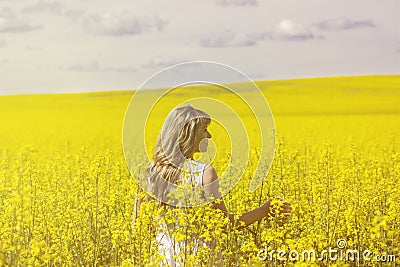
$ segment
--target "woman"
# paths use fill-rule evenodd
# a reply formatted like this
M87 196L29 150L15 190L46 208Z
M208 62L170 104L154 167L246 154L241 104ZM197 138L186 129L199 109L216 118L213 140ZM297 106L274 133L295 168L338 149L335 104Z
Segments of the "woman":
M233 227L240 228L247 226L270 215L270 206L271 200L267 201L263 205L240 216L238 220L234 220L234 214L229 213L218 189L218 177L214 168L210 165L193 160L193 155L197 152L206 152L208 144L208 139L212 137L207 128L211 121L210 116L206 113L197 109L190 105L183 105L171 111L166 120L159 135L153 157L153 161L147 168L149 192L166 207L166 203L177 206L194 206L199 202L187 202L187 199L180 197L171 197L171 192L175 189L177 184L189 184L195 187L202 187L205 194L196 197L202 197L204 201L207 201L206 195L213 198L212 207L216 209L220 209L230 221ZM173 248L173 241L169 235L167 227L156 237L160 245L159 249L166 257L166 264L174 266L178 266L179 262L173 260L172 255L176 254L180 252ZM290 203L283 202L280 212L285 215L290 215L291 211ZM134 224L138 211L140 203L135 206ZM219 251L219 259L223 258Z

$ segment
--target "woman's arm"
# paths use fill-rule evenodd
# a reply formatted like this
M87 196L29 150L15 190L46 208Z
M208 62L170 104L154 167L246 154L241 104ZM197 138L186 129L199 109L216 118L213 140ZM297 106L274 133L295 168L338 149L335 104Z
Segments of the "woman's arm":
M270 201L268 201L261 206L255 209L245 213L242 215L235 222L234 214L230 214L227 209L225 204L218 189L219 187L217 174L215 170L211 165L205 169L203 176L203 183L206 194L210 194L212 196L216 199L220 199L220 201L213 201L213 208L217 208L221 210L225 215L225 216L229 218L232 225L238 229L240 229L262 219L262 218L268 216L270 209L269 207ZM243 226L241 222L244 222L244 226Z

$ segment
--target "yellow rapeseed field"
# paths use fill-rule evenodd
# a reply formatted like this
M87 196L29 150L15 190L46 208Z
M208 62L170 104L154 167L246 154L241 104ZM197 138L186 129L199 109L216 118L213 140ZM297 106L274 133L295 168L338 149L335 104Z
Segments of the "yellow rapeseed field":
M256 223L245 229L225 231L227 220L209 206L172 210L164 215L152 200L143 204L134 228L131 224L134 204L144 193L138 193L138 188L127 167L122 150L122 128L125 112L134 91L120 91L78 94L0 96L0 266L157 266L164 256L158 254L155 236L160 218L168 222L180 222L173 234L176 240L216 239L217 248L201 247L195 256L192 252L194 244L190 243L182 249L179 258L184 259L186 266L209 266L218 249L222 251L225 266L397 266L400 262L400 168L398 150L400 134L400 75L382 76L320 78L257 82L270 105L276 125L276 151L272 166L262 185L255 192L249 192L248 185L259 157L259 141L256 136L257 127L244 108L237 114L244 121L251 143L248 164L240 181L224 198L230 212L240 215L272 198L282 198L292 203L293 212L289 219L275 217ZM165 117L174 105L199 96L216 99L237 108L235 97L225 91L203 86L201 90L194 87L177 90L168 95L168 101L161 102L147 125L146 145L150 155ZM210 124L216 155L212 163L220 175L228 164L231 146L228 134L220 123ZM229 122L234 116L211 105L206 112L217 115ZM316 258L301 259L305 250L316 252ZM356 255L355 250L359 252L359 260L346 258L346 254ZM237 179L238 171L231 171L228 176ZM157 90L149 90L148 95L157 94ZM248 94L243 83L243 95ZM337 251L330 254L328 247ZM137 160L149 161L144 157Z

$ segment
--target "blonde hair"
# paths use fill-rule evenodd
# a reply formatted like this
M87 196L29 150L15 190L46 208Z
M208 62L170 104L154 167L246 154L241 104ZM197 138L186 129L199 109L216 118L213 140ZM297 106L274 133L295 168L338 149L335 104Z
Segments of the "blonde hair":
M166 202L168 190L171 186L176 185L179 179L183 165L185 160L192 157L196 150L195 145L202 128L210 124L211 120L209 115L203 111L197 109L190 105L183 105L172 110L167 117L160 132L154 152L153 157L153 163L147 169L148 175L150 182L151 191L159 201Z

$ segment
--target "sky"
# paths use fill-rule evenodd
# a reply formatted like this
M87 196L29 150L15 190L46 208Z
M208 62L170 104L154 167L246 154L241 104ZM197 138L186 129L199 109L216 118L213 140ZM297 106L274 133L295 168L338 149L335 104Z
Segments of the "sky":
M400 0L197 0L113 0L0 0L0 95L14 94L67 93L113 90L130 90L138 88L151 76L169 66L187 61L211 61L228 65L239 70L254 80L271 80L310 77L323 77L386 74L400 74Z

